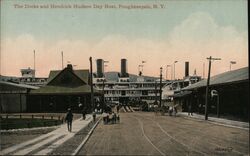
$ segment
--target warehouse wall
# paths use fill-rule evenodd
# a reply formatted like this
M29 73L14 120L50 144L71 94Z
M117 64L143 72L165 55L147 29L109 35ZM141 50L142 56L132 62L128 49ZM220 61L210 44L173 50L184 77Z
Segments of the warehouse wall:
M26 112L26 95L24 94L0 94L0 102L1 106L0 109L1 113L11 113Z

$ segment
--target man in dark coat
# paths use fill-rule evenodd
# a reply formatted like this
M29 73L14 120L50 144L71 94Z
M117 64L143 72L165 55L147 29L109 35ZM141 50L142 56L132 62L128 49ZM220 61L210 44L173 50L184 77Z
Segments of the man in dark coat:
M69 108L67 113L66 116L65 121L67 121L67 123L68 131L71 132L72 128L72 127L73 113L72 113L70 108Z

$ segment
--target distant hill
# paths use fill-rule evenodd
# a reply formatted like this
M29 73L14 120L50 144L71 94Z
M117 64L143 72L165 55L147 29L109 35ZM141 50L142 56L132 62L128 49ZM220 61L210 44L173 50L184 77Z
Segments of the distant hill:
M111 81L117 81L118 79L118 73L120 72L106 72L105 75L106 80ZM143 76L146 82L147 81L153 81L160 78L155 77L145 76ZM130 81L135 82L139 76L138 76L134 74L129 74L130 80Z

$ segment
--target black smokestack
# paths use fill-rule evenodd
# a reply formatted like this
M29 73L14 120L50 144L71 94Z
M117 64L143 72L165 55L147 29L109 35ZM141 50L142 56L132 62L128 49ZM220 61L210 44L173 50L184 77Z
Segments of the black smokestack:
M104 63L103 59L98 59L96 60L97 68L97 76L98 78L102 78L104 75L103 76L104 67Z
M123 77L128 77L127 70L127 60L125 59L121 59L121 72L120 76Z
M189 62L185 62L185 77L189 76Z

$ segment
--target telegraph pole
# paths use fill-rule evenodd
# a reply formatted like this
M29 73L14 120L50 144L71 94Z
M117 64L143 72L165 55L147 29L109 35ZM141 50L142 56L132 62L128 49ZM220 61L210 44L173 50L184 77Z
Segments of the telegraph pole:
M102 85L104 86L102 86L103 100L102 108L102 112L104 112L105 102L105 98L104 94L105 96L104 92L104 88L105 86L104 81L103 79L103 84Z
M155 79L155 104L158 103L157 100L157 81Z
M205 77L205 63L203 63L203 80Z
M92 71L92 57L89 58L90 64L90 79L91 93L91 103L92 109L94 112L94 101L93 88L93 84Z
M35 49L34 52L34 78L35 76L35 71L36 73L35 68Z
M62 71L64 66L63 63L63 51L61 52L62 62Z
M209 86L210 80L211 66L211 61L214 60L221 60L221 58L212 58L212 56L208 57L210 58L206 58L210 61L209 62L208 77L207 80L206 92L205 107L205 120L208 120L208 98Z
M230 61L230 72L231 70L231 66L234 64L236 64L236 61Z
M159 106L161 107L162 99L162 66L160 69L160 102Z

